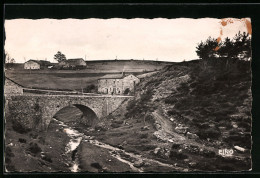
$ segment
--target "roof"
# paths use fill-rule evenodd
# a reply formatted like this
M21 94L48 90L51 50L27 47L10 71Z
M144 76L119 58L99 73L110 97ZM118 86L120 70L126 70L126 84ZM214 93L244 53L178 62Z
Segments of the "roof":
M108 74L101 77L98 79L121 79L126 77L130 75L126 75L121 73L122 74ZM129 74L134 76L137 77L135 75L131 74Z
M38 63L40 65L47 65L51 63L49 61L39 60L30 59L30 60L26 62L26 63L30 61Z
M80 65L82 61L86 62L82 59L84 58L75 58L73 59L69 59L64 62L71 64L69 65Z
M124 75L122 74L109 74L105 75L99 78L102 79L120 79L124 77Z

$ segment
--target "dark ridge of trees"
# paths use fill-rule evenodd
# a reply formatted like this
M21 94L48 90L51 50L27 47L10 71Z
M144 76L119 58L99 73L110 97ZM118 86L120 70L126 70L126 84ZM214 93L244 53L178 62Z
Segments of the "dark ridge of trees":
M207 60L217 58L227 58L237 60L250 60L251 58L251 38L248 33L242 32L244 33L239 33L234 36L233 39L228 38L228 37L223 40L218 42L218 40L210 37L204 42L201 41L196 48L196 52L200 59L205 60Z
M228 37L221 41L217 39L210 37L205 41L201 41L196 48L196 52L200 59L201 63L201 68L204 70L208 70L212 67L217 68L228 71L240 69L244 71L248 71L251 69L250 68L247 61L250 61L252 57L251 48L251 38L249 34L244 32L243 33L239 33L235 35L232 39L228 38Z

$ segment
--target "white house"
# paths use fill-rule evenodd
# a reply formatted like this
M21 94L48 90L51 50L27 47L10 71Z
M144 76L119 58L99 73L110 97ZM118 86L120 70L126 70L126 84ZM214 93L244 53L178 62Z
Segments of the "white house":
M36 69L40 69L40 63L38 61L34 60L30 60L24 63L24 69L31 69L35 70Z
M125 94L129 94L129 93L134 91L135 89L136 83L137 85L140 81L140 79L135 76L131 74L126 76L127 75L121 74L108 74L98 79L98 93L109 94L115 94L120 95Z

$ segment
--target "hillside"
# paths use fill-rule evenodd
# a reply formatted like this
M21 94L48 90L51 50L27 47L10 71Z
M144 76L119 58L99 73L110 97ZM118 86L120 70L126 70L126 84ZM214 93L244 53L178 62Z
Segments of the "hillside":
M126 73L131 73L137 75L143 74L148 72L155 71L159 70L168 65L173 64L169 62L153 61L129 60L105 60L103 61L87 61L87 68L80 70L63 70L51 69L31 70L27 70L23 69L23 64L15 64L11 67L5 68L5 75L9 78L18 83L26 87L32 88L45 89L71 90L78 90L80 91L88 86L93 85L97 85L97 80L101 77L107 74L114 73L122 73L123 71Z
M104 129L100 129L100 133L94 134L101 140L112 145L117 146L131 152L138 153L148 157L176 165L183 168L191 170L202 170L206 171L223 170L231 171L242 170L249 170L251 166L251 157L250 153L251 145L251 77L250 62L242 62L227 70L220 64L209 65L206 70L202 70L201 63L197 61L174 64L167 67L150 77L144 78L138 86L136 93L136 99L130 103L125 103L107 118L107 123L103 125ZM224 149L233 150L232 156L224 157L219 154L219 151ZM109 127L105 129L105 125L109 125Z

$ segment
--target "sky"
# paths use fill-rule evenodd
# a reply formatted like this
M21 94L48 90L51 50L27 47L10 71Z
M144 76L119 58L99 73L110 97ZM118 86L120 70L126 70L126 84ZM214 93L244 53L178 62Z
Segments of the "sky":
M241 19L231 19L233 18L219 19L206 18L200 19L188 19L184 18L174 19L165 19L161 18L151 19L124 19L114 18L112 19L86 19L82 20L76 19L65 19L61 20L53 19L41 19L37 20L23 19L5 20L5 34L6 32L5 50L17 63L22 63L30 59L46 60L56 62L53 58L57 51L61 51L68 58L82 58L88 60L127 59L153 60L177 62L199 59L195 51L197 45L200 41L204 41L210 36L216 38L232 37L239 31L250 32L251 22L249 18Z

